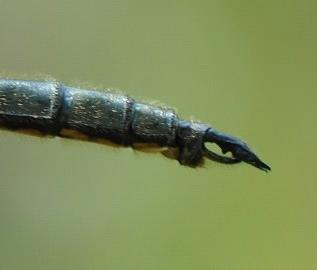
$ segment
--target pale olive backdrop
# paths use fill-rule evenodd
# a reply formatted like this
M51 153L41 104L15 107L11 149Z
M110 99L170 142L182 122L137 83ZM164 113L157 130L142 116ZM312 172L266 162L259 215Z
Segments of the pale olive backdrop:
M43 269L179 270L232 269L289 269L310 270L317 269L316 138L316 91L312 84L312 43L311 38L313 10L310 1L293 0L285 1L182 1L112 0L74 1L60 0L50 1L36 0L24 1L0 0L0 76L34 79L55 78L71 85L121 89L137 99L160 101L176 108L181 117L199 119L246 140L261 157L272 166L273 171L267 174L244 164L230 167L209 162L205 169L188 169L160 155L146 154L127 149L116 149L102 145L55 138L38 138L0 130L0 270Z

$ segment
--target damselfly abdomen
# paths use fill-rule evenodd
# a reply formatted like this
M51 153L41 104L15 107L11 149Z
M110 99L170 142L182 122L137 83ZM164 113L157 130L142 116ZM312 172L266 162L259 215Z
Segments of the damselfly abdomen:
M232 164L243 161L265 171L270 171L270 167L261 161L244 142L234 137L220 132L206 124L179 119L173 109L138 102L128 96L108 91L101 92L99 91L79 89L67 86L55 81L35 81L0 79L0 126L14 130L27 129L34 129L46 134L67 137L76 137L75 133L83 134L93 139L106 139L124 146L134 145L138 143L152 144L177 150L177 159L181 164L195 167L202 163L204 157L221 163ZM232 157L222 156L210 150L204 145L208 142L215 143L221 148L223 153L232 152Z

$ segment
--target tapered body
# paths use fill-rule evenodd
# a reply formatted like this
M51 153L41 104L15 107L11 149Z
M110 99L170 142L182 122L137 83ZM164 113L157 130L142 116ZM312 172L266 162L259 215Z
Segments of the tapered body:
M100 91L79 89L67 86L55 81L32 81L4 79L0 79L0 126L12 129L35 129L47 134L59 136L66 136L71 130L92 138L103 138L125 146L141 143L155 144L164 147L170 147L178 150L177 158L181 164L195 167L201 162L204 156L225 163L236 163L242 160L237 157L231 159L215 154L204 147L204 142L208 141L212 142L229 143L220 141L224 134L218 133L207 125L179 119L173 109L138 102L129 96L109 91ZM213 135L213 141L207 139L209 135ZM227 150L233 152L232 148Z

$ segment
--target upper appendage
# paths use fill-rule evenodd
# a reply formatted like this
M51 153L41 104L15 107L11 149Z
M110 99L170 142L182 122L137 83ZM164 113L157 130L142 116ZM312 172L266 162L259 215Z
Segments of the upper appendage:
M215 129L210 127L207 125L199 123L194 123L186 121L180 121L178 129L178 142L180 150L179 160L181 164L193 166L200 163L203 158L207 158L220 163L229 164L235 164L243 161L253 166L266 172L272 170L269 166L259 159L255 153L251 150L245 142L233 136L220 132ZM205 143L214 143L219 146L224 154L230 152L233 157L229 157L222 155L220 155L210 150L206 147Z

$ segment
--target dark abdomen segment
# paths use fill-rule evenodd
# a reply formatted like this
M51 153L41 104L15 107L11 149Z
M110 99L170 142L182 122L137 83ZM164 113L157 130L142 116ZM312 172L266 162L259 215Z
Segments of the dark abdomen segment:
M36 81L4 80L0 80L0 120L4 126L11 128L34 128L46 133L56 135L60 135L64 129L77 131L92 137L109 139L117 143L124 144L130 144L135 142L154 143L164 146L171 146L175 144L177 118L175 114L172 110L135 102L133 99L127 96L107 91L102 92L72 88L56 82Z
M55 82L26 81L10 80L0 80L0 123L5 126L12 128L33 128L44 132L51 133L57 129L58 122L57 117L59 109L61 106L61 94L59 90L59 85Z

